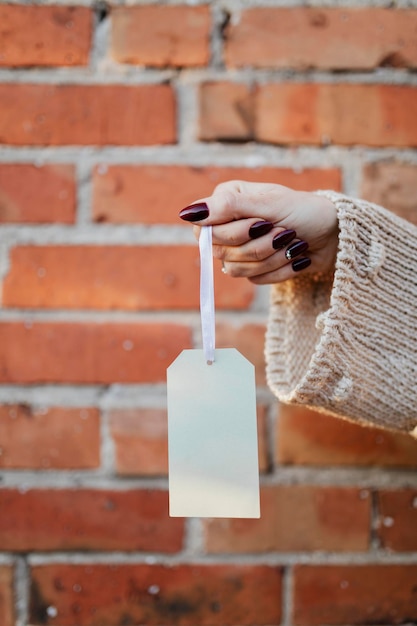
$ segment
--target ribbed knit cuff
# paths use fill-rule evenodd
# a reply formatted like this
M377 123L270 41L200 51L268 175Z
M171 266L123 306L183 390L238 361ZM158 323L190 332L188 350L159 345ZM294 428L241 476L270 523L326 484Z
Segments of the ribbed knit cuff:
M411 432L417 425L417 228L380 207L331 192L318 192L336 204L340 230L339 246L334 277L300 276L272 287L271 306L266 339L267 380L272 390L282 402L301 404L360 422L370 423L383 427Z

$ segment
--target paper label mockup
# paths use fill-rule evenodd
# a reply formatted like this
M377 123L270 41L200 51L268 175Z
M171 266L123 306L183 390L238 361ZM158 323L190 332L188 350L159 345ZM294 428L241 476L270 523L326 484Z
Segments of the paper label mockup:
M214 335L214 306L211 243L211 227L203 227L200 238L201 273L200 278L200 304L202 323L203 349L184 350L167 370L168 410L169 500L169 512L172 517L223 517L260 518L255 374L253 365L234 348L216 349Z

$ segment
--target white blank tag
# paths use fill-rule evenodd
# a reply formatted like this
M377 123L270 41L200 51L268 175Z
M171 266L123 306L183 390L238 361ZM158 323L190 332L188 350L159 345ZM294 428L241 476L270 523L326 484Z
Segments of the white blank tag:
M260 518L255 382L253 365L236 350L232 349L215 349L215 359L212 365L207 364L203 350L184 350L168 369L167 375L168 395L169 494L170 516Z

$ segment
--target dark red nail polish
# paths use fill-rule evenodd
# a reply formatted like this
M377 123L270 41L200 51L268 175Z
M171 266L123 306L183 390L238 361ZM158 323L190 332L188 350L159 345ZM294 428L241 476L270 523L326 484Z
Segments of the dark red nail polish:
M311 263L311 259L307 257L302 257L292 262L292 268L294 272L297 272L302 270L308 267Z
M285 256L288 260L291 260L302 253L307 251L309 247L308 243L304 241L299 241L292 244L286 249Z
M273 227L272 223L266 220L262 220L253 224L249 229L249 234L250 238L255 239L260 237L270 232Z
M207 205L205 202L201 202L186 207L180 211L179 216L182 219L189 222L196 222L205 219L209 216L209 210Z
M296 236L296 231L292 229L287 229L279 233L273 238L272 245L275 250L279 250L283 248L293 240Z

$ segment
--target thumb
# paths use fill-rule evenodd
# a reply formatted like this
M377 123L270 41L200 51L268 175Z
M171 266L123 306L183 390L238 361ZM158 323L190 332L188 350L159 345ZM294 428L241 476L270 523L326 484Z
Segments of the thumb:
M271 218L276 208L277 194L284 188L279 185L263 183L249 183L242 181L231 181L218 185L213 194L209 197L198 200L180 211L179 216L183 220L201 225L214 225L228 223L232 221L250 217L259 217L265 219Z

